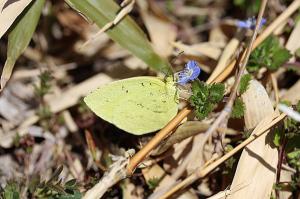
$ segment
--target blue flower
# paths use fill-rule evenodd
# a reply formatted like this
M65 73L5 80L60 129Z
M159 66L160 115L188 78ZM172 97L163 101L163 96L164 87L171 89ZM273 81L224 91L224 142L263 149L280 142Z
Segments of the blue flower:
M257 20L253 17L250 18L246 19L248 20L237 20L237 21L236 25L240 28L242 28L253 29L251 30L255 29L256 21ZM260 27L258 28L260 28L266 23L266 19L264 18L262 18L260 25Z
M199 75L201 71L201 70L196 61L192 60L190 61L188 61L188 62L185 66L184 70L181 71L175 74L175 76L176 74L178 79L177 82L178 84L183 85L187 84L190 81L192 81L196 79Z

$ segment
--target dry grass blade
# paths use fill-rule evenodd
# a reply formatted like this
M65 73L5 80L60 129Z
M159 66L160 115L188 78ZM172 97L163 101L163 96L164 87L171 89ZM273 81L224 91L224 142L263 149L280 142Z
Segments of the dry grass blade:
M240 42L239 41L237 38L233 38L227 45L224 50L220 58L216 67L212 73L207 81L210 82L212 82L216 77L222 73L228 64L232 57L236 51Z

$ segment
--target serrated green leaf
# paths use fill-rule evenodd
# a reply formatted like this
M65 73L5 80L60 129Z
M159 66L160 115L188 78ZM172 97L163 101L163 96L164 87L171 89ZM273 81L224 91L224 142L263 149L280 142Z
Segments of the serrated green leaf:
M171 75L171 70L170 65L166 59L162 58L157 54L154 51L150 43L145 35L138 25L133 21L131 17L127 16L115 26L106 32L113 40L131 52L138 57L155 70L162 72L167 75ZM97 24L100 28L112 21L120 10L120 8L114 1L110 0L100 0L65 0L70 6L84 15Z
M221 84L207 85L206 83L199 81L194 81L192 84L192 90L193 94L190 98L190 103L195 109L196 117L201 120L208 116L208 115L213 109L215 105L216 104L222 100L224 93L225 88L223 84Z
M281 65L288 61L291 56L292 56L289 52L288 50L281 46L278 38L274 36L269 36L266 40L253 51L250 56L249 61L247 65L247 70L250 72L257 72L261 67L265 67L269 70L273 71L278 69Z
M248 89L249 83L251 79L251 75L250 74L246 74L242 76L239 87L239 94L241 95Z
M209 93L210 91L209 97L209 101L210 99L213 103L217 103L221 101L223 97L225 90L225 85L220 83L216 83L218 84L213 84L210 86Z
M273 62L269 65L268 69L271 70L277 70L278 68L279 67L286 62L292 57L291 53L286 49L284 48L280 48L282 49L276 49L276 51L274 51L273 56Z
M9 79L10 79L15 62L28 46L34 32L38 23L45 0L36 0L31 3L18 18L11 30L8 36L8 42L7 59L4 66L1 77L1 90L3 89Z
M241 98L237 98L234 103L233 109L231 115L232 118L240 118L244 116L245 105L244 104Z

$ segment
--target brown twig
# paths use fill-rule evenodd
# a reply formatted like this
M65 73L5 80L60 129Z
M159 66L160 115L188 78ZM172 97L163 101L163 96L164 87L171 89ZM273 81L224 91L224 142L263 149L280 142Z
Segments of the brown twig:
M129 163L127 167L127 174L130 175L134 172L135 169L142 160L169 134L191 111L192 110L188 107L182 109L174 119L170 122L152 138L142 149L131 158Z
M148 144L132 157L127 167L127 175L132 175L132 174L139 163L143 161L146 156L169 134L182 120L184 118L192 111L188 108L185 108L180 112L178 114L167 126L157 133ZM300 5L300 0L295 0L281 15L277 17L275 21L270 24L260 35L255 41L253 45L253 50L261 43L284 21L293 13L297 10ZM222 82L232 71L237 60L233 60L219 76L207 83L213 83Z
M178 191L188 186L198 179L203 178L217 167L227 160L235 154L240 150L252 142L263 134L269 129L286 117L286 114L282 113L282 114L275 118L274 118L272 122L262 128L256 133L252 135L232 150L214 162L205 167L202 167L198 169L192 174L184 180L175 186L164 195L159 199L165 199L169 197Z

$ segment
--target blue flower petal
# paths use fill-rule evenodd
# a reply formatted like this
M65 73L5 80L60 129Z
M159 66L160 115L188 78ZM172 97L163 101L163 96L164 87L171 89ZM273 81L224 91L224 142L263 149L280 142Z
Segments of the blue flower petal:
M254 29L256 24L256 19L254 17L250 17L252 18L248 18L247 20L237 20L236 25L240 28ZM260 28L266 23L266 19L264 18L262 18L260 25L260 27L258 28Z
M192 81L196 79L199 75L201 71L201 70L197 65L197 68L194 68L192 75L190 77L191 82Z
M187 83L196 79L199 75L201 71L201 70L196 61L192 60L190 61L188 61L188 62L185 66L184 70L181 71L177 73L177 77L178 77L177 83L183 85Z

